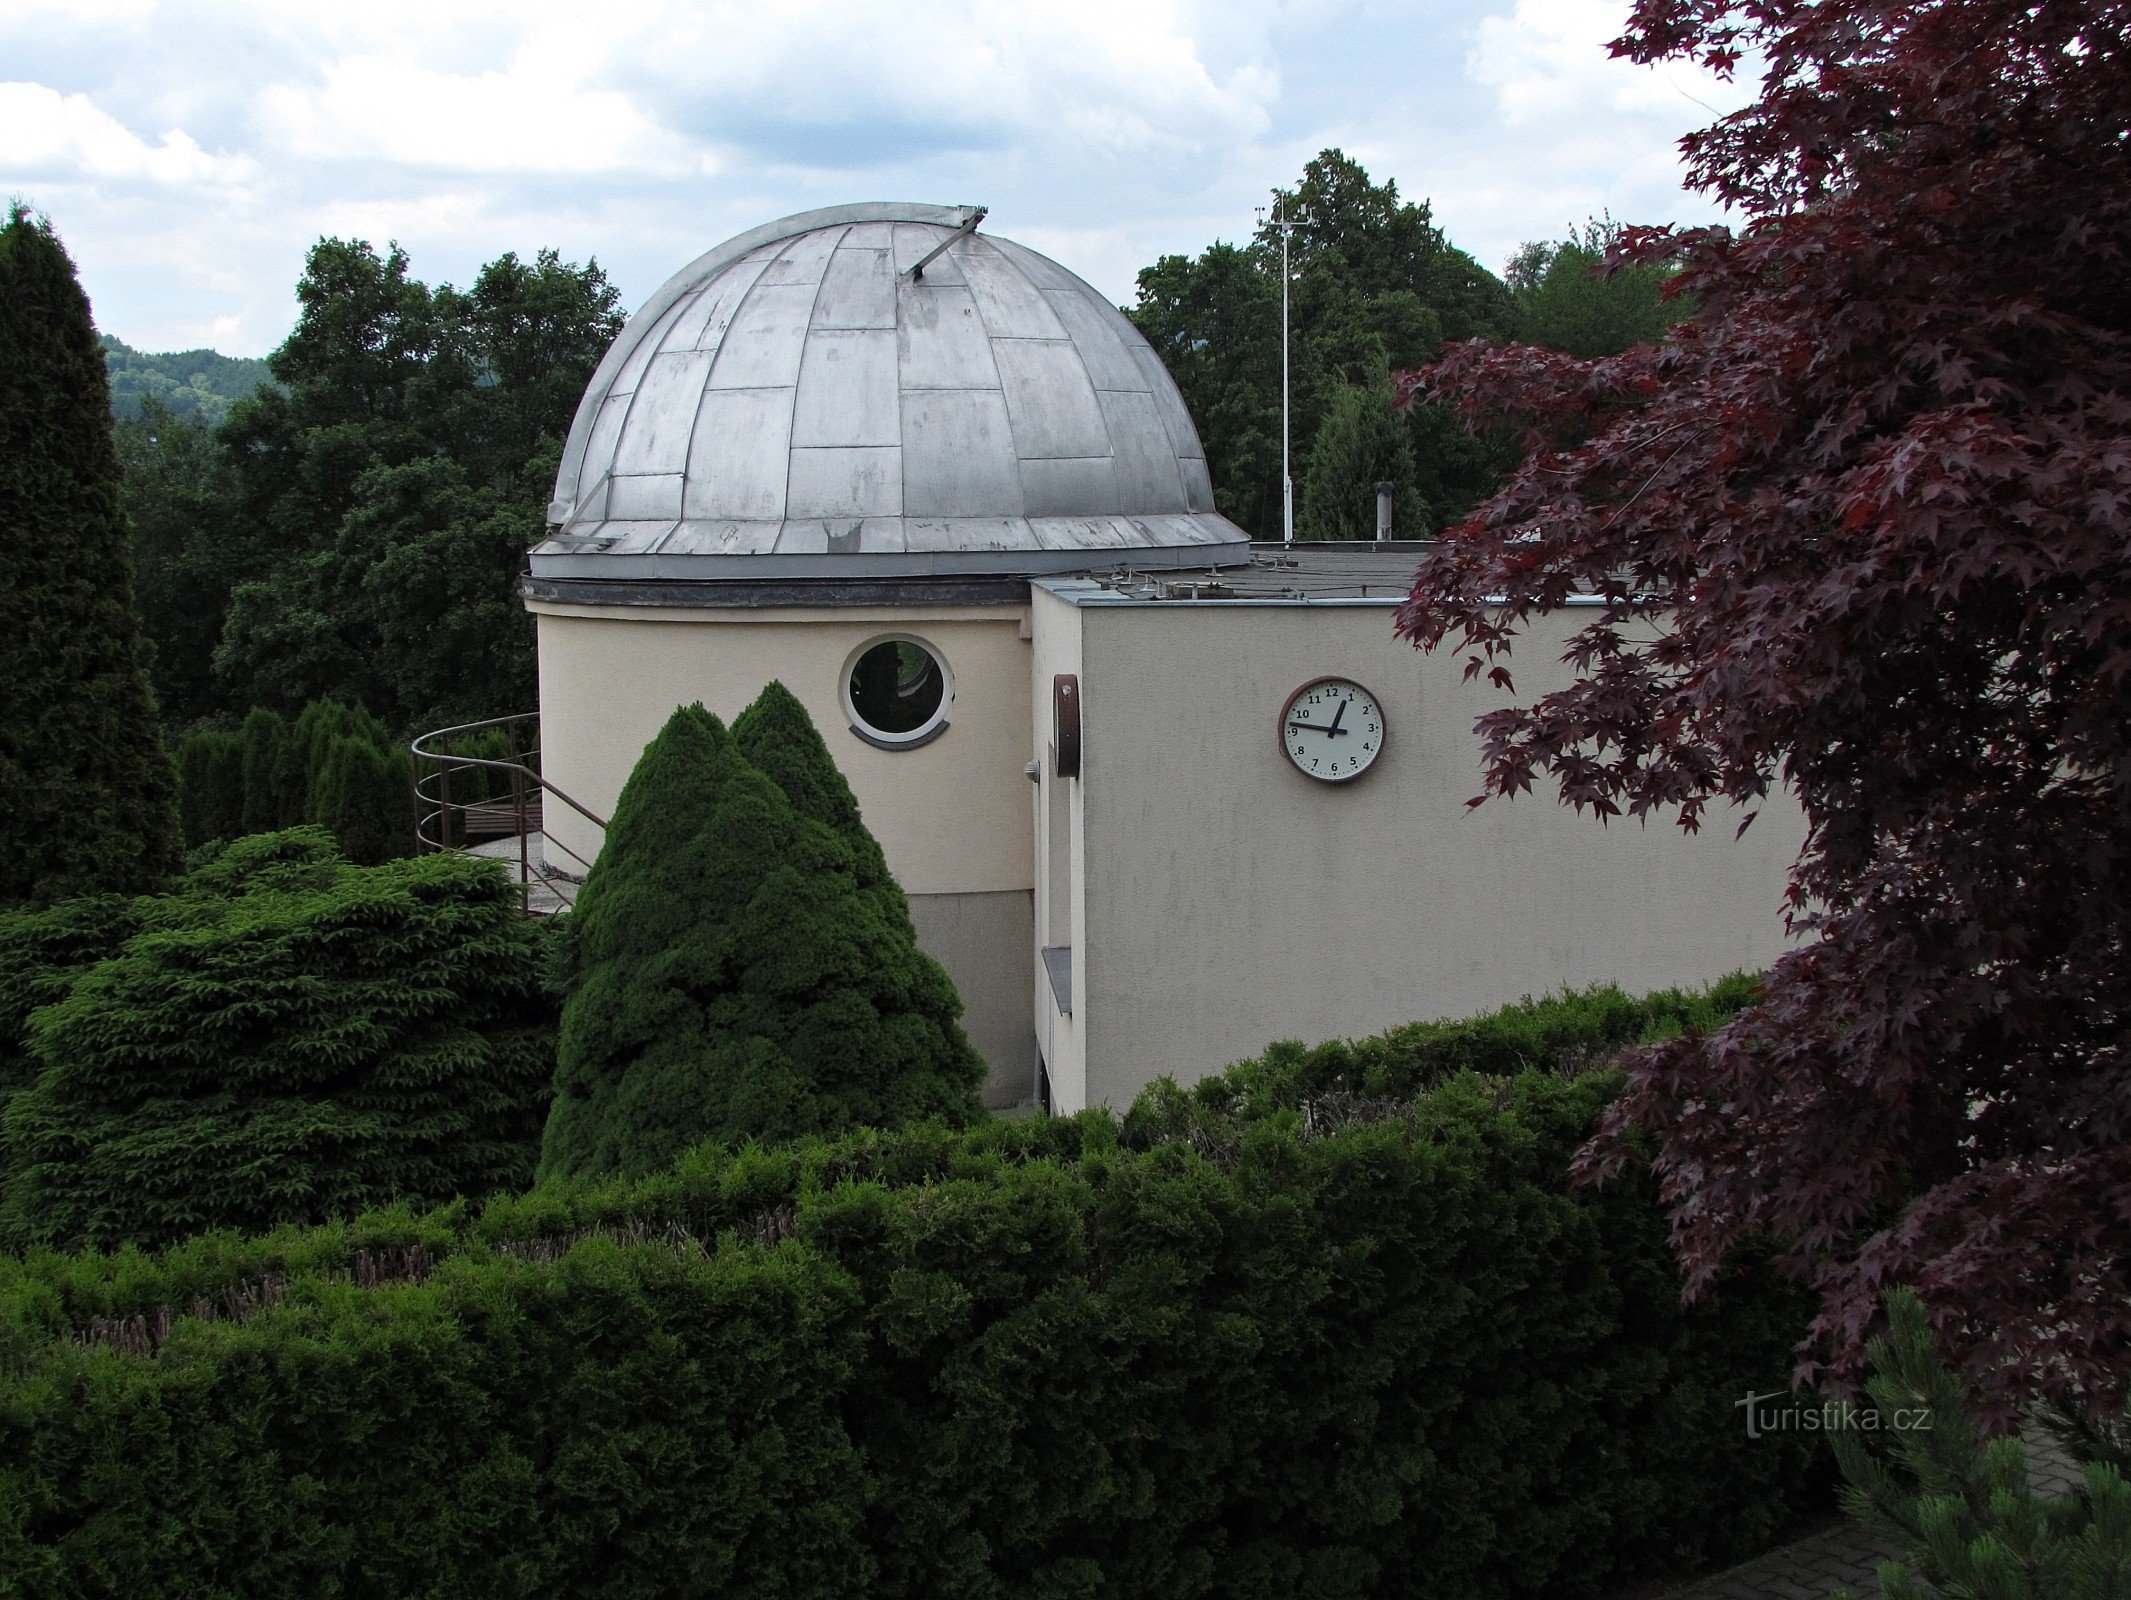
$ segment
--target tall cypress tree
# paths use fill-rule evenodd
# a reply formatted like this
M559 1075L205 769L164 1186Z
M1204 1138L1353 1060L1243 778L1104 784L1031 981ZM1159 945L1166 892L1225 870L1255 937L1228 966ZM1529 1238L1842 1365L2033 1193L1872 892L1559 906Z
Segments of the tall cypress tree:
M776 1139L934 1117L963 1124L982 1115L976 1097L984 1066L957 1024L958 1002L942 971L917 951L906 915L891 916L879 892L863 888L851 844L826 822L801 814L778 785L745 758L731 734L699 705L678 710L641 758L619 798L603 849L565 926L566 1000L553 1105L543 1145L541 1176L637 1175L657 1169L702 1140Z
M178 753L184 843L190 848L240 837L244 832L245 767L246 743L239 734L206 728L186 738Z
M135 604L104 360L72 262L47 222L16 204L0 228L0 526L11 597L0 665L0 903L152 888L178 864L179 839L173 767L161 744Z
M241 832L249 834L271 832L309 819L286 806L282 769L290 730L281 715L270 708L256 707L246 717L239 732L242 748L242 801Z

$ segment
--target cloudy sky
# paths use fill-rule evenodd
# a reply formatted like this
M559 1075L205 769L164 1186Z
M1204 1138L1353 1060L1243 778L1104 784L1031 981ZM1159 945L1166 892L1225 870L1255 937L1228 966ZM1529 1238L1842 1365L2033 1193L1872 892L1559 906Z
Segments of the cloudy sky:
M1057 257L1123 303L1142 264L1250 232L1254 207L1319 149L1336 145L1432 206L1452 239L1498 270L1521 241L1554 236L1598 211L1633 221L1700 220L1711 211L1681 187L1676 138L1740 102L1740 91L1678 64L1647 72L1607 59L1624 0L602 0L597 6L530 0L194 0L0 0L0 190L49 214L76 258L102 327L141 348L264 354L289 330L304 250L323 233L403 243L419 278L466 283L487 259L546 246L603 263L632 309L683 263L735 231L792 211L863 198L987 204L988 226Z

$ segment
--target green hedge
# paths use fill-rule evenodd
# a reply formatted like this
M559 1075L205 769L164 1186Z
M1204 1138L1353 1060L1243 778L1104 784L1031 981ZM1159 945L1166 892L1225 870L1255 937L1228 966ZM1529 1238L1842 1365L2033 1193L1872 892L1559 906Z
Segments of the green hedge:
M553 1072L555 1000L546 987L549 935L523 917L497 864L449 854L361 869L340 860L320 829L245 838L195 869L176 895L131 900L103 897L0 918L0 1099L5 1099L0 1237L13 1244L161 1244L208 1227L253 1228L346 1215L405 1196L434 1202L529 1184Z
M187 848L194 851L239 837L313 824L330 828L349 860L368 866L406 856L413 850L412 756L369 711L333 701L312 702L292 724L271 708L254 708L236 733L207 729L193 733L179 747L180 814Z
M1570 1192L1565 1169L1618 1080L1544 1070L1504 1079L1461 1074L1411 1102L1319 1090L1238 1117L1199 1101L1186 1129L1099 1114L693 1154L656 1179L249 1240L215 1235L169 1253L0 1260L0 1563L23 1596L320 1596L1143 1597L1588 1596L1750 1550L1823 1492L1821 1468L1797 1434L1747 1440L1734 1402L1782 1385L1808 1310L1799 1293L1748 1272L1685 1312L1648 1185Z
M1288 1040L1185 1089L1162 1079L1130 1110L1132 1119L1165 1125L1210 1114L1251 1119L1292 1109L1310 1097L1337 1094L1407 1099L1463 1071L1502 1076L1535 1068L1561 1072L1604 1065L1625 1045L1672 1038L1688 1030L1711 1031L1751 1003L1758 979L1739 972L1703 989L1657 991L1634 997L1610 983L1517 1003L1471 1017L1410 1023L1360 1040L1335 1040L1311 1046Z

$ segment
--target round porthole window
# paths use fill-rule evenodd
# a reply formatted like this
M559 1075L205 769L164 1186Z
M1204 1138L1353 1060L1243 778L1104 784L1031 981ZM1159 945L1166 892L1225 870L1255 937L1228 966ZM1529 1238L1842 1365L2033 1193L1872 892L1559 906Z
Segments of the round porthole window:
M910 636L892 636L871 641L854 653L846 666L843 697L854 733L881 748L904 749L926 744L946 729L946 712L953 697L952 679L944 660L929 644Z

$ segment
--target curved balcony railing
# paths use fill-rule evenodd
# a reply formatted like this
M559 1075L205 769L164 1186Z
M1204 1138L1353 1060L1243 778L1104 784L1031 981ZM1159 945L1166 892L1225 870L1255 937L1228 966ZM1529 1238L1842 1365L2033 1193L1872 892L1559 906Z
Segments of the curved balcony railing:
M434 730L412 740L416 853L467 848L508 839L514 840L522 907L529 915L554 906L535 904L544 889L547 901L569 905L591 861L544 830L547 806L558 803L604 832L608 821L544 778L539 769L539 715L528 712ZM505 753L477 755L451 747L477 741L491 749L500 731ZM568 860L564 864L550 860L551 851Z

